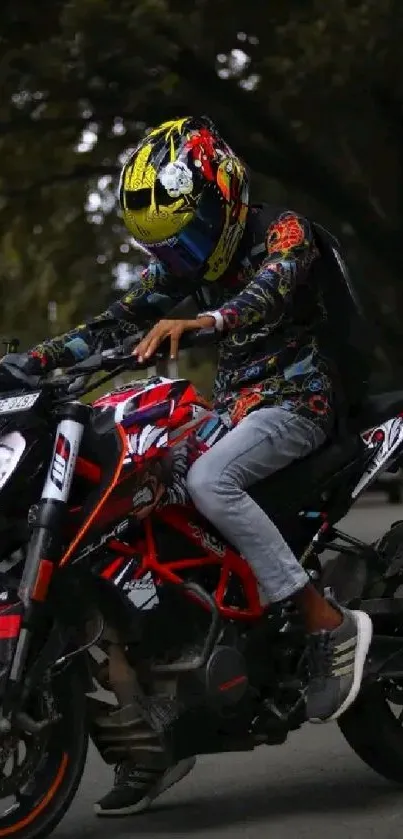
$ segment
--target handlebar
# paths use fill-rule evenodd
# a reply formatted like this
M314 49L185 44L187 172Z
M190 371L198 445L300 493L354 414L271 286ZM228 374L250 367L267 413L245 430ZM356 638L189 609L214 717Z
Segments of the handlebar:
M129 336L118 349L104 351L93 355L71 367L67 372L77 374L90 374L98 371L115 369L117 365L122 366L126 369L147 369L153 360L161 359L167 356L167 348L168 338L164 341L151 359L141 362L131 353L139 343L142 337L137 334L135 337ZM217 342L218 335L215 329L211 328L185 333L181 340L181 349L209 346Z
M17 368L10 374L10 387L6 385L5 392L25 391L40 390L46 393L53 403L62 403L84 395L115 376L129 370L137 371L147 369L155 360L167 358L169 349L169 339L164 340L153 357L141 362L132 354L133 350L140 342L144 334L137 331L135 335L127 337L119 347L94 354L86 359L68 368L62 375L50 377L29 376ZM181 337L180 349L208 346L217 342L219 335L213 328L185 332ZM103 372L107 374L95 381L89 386L89 381L93 374Z

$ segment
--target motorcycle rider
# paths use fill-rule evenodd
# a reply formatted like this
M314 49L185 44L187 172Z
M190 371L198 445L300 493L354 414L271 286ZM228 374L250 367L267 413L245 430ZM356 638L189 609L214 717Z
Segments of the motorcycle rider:
M250 205L247 170L207 118L188 117L166 122L146 134L122 169L120 201L126 227L152 258L148 267L126 295L97 318L57 338L49 339L26 354L9 354L3 361L12 372L13 365L31 375L78 362L96 350L115 346L133 329L133 322L149 330L134 352L140 360L150 359L163 340L170 339L171 357L176 357L181 336L188 330L213 326L222 336L214 396L215 408L230 430L192 465L188 477L188 491L197 507L247 559L270 603L293 600L301 613L306 627L311 676L306 695L307 718L315 722L335 719L351 705L359 691L372 633L371 619L363 612L346 610L320 595L275 526L247 493L248 486L316 450L335 432L336 400L332 368L318 337L329 315L324 303L321 284L326 280L326 261L311 222L291 210L276 211ZM142 812L157 795L189 771L194 761L162 769L120 764L112 791L95 806L99 816ZM201 311L196 319L160 319L156 322L155 309L162 294L175 303L192 294Z

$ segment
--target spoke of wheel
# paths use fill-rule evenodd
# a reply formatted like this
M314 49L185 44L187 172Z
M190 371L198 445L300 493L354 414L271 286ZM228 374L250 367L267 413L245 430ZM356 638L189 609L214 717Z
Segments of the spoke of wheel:
M16 753L16 749L13 749L9 757L6 762L6 765L9 764L10 769L9 773L5 774L3 770L3 773L2 773L4 777L8 778L14 773L17 763Z

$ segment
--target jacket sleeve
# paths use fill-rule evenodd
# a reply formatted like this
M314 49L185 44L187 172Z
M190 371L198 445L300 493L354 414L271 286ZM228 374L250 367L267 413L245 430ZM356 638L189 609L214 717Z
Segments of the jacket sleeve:
M94 353L118 346L124 338L133 333L138 329L146 329L163 316L165 312L186 297L186 292L178 289L174 279L167 275L162 265L156 261L152 261L139 278L122 298L114 303L105 311L91 320L60 336L47 340L33 348L29 353L33 372L46 372L59 367L68 366L83 360Z
M225 332L237 330L252 324L264 323L273 329L278 326L285 314L293 295L297 280L306 273L313 260L318 254L314 241L312 229L308 221L291 211L286 211L268 229L266 239L266 255L254 277L243 290L215 312L211 313L216 317L217 328Z

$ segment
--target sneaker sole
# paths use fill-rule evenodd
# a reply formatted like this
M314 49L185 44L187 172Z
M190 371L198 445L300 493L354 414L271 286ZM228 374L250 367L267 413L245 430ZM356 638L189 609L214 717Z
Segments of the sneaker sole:
M127 807L115 809L107 809L101 808L99 804L94 804L94 812L97 816L104 817L114 817L138 814L146 811L154 800L181 780L192 771L196 762L196 756L179 761L175 766L169 768L164 774L153 789L143 798L135 804Z
M341 705L335 713L324 720L319 718L311 719L310 722L314 723L325 723L337 720L353 703L357 697L360 691L365 663L372 640L373 630L373 625L369 616L364 612L352 610L351 614L354 615L357 628L357 642L355 659L354 664L354 674L351 688L347 696Z

